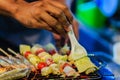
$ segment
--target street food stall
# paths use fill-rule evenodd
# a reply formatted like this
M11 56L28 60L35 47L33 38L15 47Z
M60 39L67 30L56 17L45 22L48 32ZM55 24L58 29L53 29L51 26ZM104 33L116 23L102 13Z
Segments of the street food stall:
M112 22L106 26L109 26L114 23L113 17L112 19L111 19L117 10L118 4L118 0L109 0L109 5L108 2L104 0L73 0L73 5L71 6L73 13L74 16L79 23L78 33L80 38L76 40L75 34L72 28L73 28L71 24L69 26L70 31L67 32L68 38L69 38L69 42L68 43L61 42L62 45L64 43L64 45L60 47L56 45L55 46L55 41L53 38L53 36L49 31L43 30L40 32L35 29L28 29L24 27L20 28L20 26L16 26L20 32L23 31L23 33L22 34L14 30L10 36L7 36L9 33L9 29L13 29L9 26L7 30L8 32L7 34L1 34L0 41L1 41L0 46L0 80L119 80L120 78L120 61L118 53L120 52L119 50L120 46L119 40L116 41L118 42L113 41L113 38L108 37L112 34L111 28L105 27L106 25L106 21ZM21 24L14 21L14 20L10 18L12 20L5 19L8 23L14 26L12 22L16 24ZM37 40L36 39L40 40L33 44L33 40ZM71 0L66 0L68 4L69 4ZM110 4L113 4L110 9L108 6L112 5ZM0 21L5 25L5 24L1 19ZM3 37L6 37L7 35L6 41ZM13 41L13 44L10 43L10 41ZM3 30L6 30L4 27ZM41 34L42 32L42 35L38 35ZM13 45L16 44L18 45Z

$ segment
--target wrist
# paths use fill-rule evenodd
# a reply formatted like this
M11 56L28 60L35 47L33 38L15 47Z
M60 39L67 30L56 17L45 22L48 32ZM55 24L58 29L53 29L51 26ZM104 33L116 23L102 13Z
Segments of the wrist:
M24 4L25 4L27 3L23 0L0 0L0 14L8 16L14 16L15 12L16 13L20 6ZM20 5L20 4L21 4L21 5Z
M0 0L0 14L6 15L9 16L7 15L12 15L17 9L17 4L12 0Z

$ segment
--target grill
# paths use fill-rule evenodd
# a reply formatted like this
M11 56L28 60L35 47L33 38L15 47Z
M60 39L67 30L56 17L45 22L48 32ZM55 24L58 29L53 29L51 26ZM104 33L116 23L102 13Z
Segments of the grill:
M99 80L103 77L97 72L95 72L88 75L85 75L84 73L77 77L76 78L72 77L66 77L64 78L57 75L49 75L48 77L44 76L40 76L42 75L38 72L34 73L30 73L30 74L28 78L18 79L21 80L49 80L47 79L51 80L49 79L56 80L78 80L82 79L89 80Z
M32 73L34 72L30 73L29 77L26 78L26 77L22 79L18 79L21 80L82 80L80 79L89 80L101 80L102 78L102 76L100 72L99 74L99 70L95 72L88 75L84 74L85 73L79 74L81 75L75 78L73 77L64 77L66 78L56 75L49 75L48 77L44 76L41 76L40 72ZM94 63L99 67L104 67L105 65L104 61L103 61L97 57L95 56L89 56L93 63Z

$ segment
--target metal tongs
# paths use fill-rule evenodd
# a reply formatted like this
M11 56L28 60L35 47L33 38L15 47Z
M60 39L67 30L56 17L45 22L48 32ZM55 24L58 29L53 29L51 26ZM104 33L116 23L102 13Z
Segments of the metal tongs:
M87 56L87 52L85 48L80 44L79 43L77 40L73 31L72 25L69 26L70 30L68 33L69 38L71 43L71 52L69 58L71 60L76 60L81 58L85 56Z

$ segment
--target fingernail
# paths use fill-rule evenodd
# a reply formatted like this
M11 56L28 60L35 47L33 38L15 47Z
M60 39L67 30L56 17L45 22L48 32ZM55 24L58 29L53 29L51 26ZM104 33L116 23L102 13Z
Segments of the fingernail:
M68 32L71 30L68 26L64 26L65 31Z

